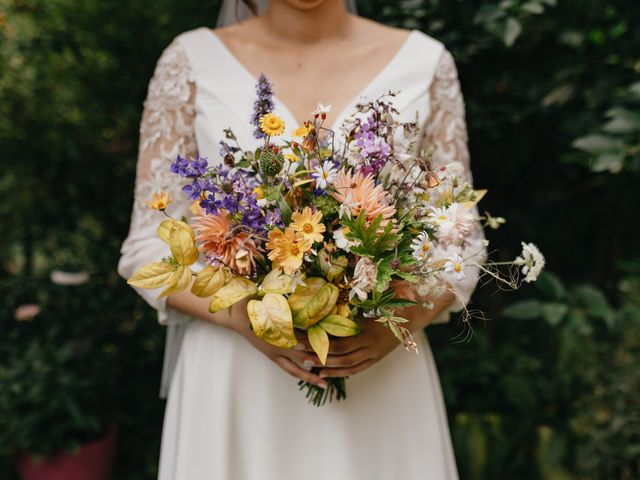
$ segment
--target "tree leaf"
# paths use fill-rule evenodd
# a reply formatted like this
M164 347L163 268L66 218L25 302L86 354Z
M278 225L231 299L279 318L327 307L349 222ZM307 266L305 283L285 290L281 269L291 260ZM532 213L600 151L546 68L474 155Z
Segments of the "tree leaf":
M338 337L347 337L357 335L360 331L358 324L354 321L341 315L328 315L317 324L324 329L329 334Z
M192 273L189 267L185 266L181 266L175 271L167 282L168 287L163 291L160 294L157 298L161 298L173 294L178 293L188 288L192 277Z
M505 24L505 29L504 33L503 40L506 46L509 47L513 46L518 38L522 32L522 25L517 19L513 17L509 17Z
M623 142L613 137L600 134L592 134L576 139L573 143L573 147L588 153L596 154L613 153L619 153L624 151L625 147Z
M517 319L519 320L540 318L541 314L541 305L539 301L535 300L525 300L513 304L502 310L503 315L509 318Z
M554 326L558 324L564 318L567 313L569 309L568 305L561 303L553 303L550 302L541 304L541 315L546 321L549 325Z
M169 245L174 259L181 265L188 266L198 261L199 253L195 245L194 239L190 228L187 229L180 227L174 225L170 232L169 239Z
M329 338L327 332L321 327L317 325L314 325L307 330L308 337L312 348L316 353L321 361L322 365L325 365L328 353L329 347Z
M255 283L243 277L234 277L224 286L213 295L212 300L209 306L209 312L214 313L220 310L231 306L241 300L258 292Z
M546 296L552 298L550 299L559 300L566 297L566 290L560 279L552 273L545 271L543 271L534 285Z
M133 275L127 282L130 285L141 288L150 289L158 288L166 284L170 280L171 276L174 272L174 267L168 263L164 262L155 262L140 268Z
M198 297L206 298L211 296L219 290L224 285L226 278L224 270L218 267L208 266L197 273L196 277L191 289L191 292Z
M295 346L297 342L294 332L291 310L285 297L280 294L267 293L261 301L257 300L253 300L249 301L247 308L248 315L255 335L267 342L275 346L282 348L291 348Z
M308 301L301 310L295 310L293 316L294 325L301 327L308 327L315 324L329 314L336 304L339 296L339 289L334 285L326 282Z

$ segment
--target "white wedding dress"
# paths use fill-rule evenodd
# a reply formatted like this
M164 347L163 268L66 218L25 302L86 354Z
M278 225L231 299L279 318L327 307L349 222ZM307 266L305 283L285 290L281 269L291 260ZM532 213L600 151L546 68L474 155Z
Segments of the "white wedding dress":
M158 313L159 323L169 326L162 388L168 392L160 459L160 480L394 480L439 480L458 478L436 366L424 333L416 334L420 355L398 348L383 360L347 381L348 399L318 407L308 404L296 381L251 346L244 338L225 328L185 316L166 306L166 299L156 300L158 291L137 290ZM149 88L142 121L135 197L130 232L123 245L118 270L125 279L142 266L169 254L167 246L156 237L156 228L164 215L144 207L152 192L167 190L174 200L167 211L175 218L190 215L179 177L168 172L175 155L194 156L196 152L213 162L220 161L219 141L223 139L223 129L231 127L243 146L257 145L249 125L256 80L210 29L201 28L179 35L161 55ZM333 117L334 128L341 124L361 96L372 98L391 89L401 91L394 102L405 121L414 121L417 111L421 120L424 144L436 146L435 163L458 160L469 166L464 107L453 59L440 42L414 30L394 57L347 108ZM475 287L479 273L468 268L466 280L456 285L460 299L450 310L461 310ZM284 118L289 131L298 126L284 104L275 99L276 112ZM480 230L472 240L481 242ZM447 321L448 311L438 320Z

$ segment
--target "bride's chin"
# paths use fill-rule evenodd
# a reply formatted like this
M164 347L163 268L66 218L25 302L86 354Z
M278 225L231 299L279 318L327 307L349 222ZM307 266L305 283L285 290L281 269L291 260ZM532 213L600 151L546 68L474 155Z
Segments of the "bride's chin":
M312 10L318 8L324 4L334 2L340 0L278 0L284 3L293 8L300 10Z

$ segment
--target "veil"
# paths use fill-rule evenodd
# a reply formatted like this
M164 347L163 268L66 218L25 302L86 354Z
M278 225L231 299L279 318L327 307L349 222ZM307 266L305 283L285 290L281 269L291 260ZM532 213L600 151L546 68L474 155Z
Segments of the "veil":
M242 2L235 0L223 0L218 17L217 24L218 28L230 25L249 18L252 14L246 5ZM356 4L356 0L345 0L346 7L350 13L357 14ZM259 12L263 12L268 4L268 0L257 0L256 2Z

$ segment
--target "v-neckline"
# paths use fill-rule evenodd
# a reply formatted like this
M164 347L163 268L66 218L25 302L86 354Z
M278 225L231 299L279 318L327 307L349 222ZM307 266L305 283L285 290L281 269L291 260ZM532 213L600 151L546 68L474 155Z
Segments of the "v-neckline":
M350 99L341 111L337 113L331 125L330 129L334 131L338 128L345 117L354 109L356 104L361 98L365 97L403 55L417 31L413 28L409 33L395 53L375 75L358 92L354 97ZM211 28L203 27L218 46L223 53L243 76L244 75L252 84L253 88L259 80L249 69L231 50ZM297 119L293 111L288 108L287 104L280 99L276 93L274 93L274 103L279 106L286 115L295 123L294 128L302 125L304 123Z

